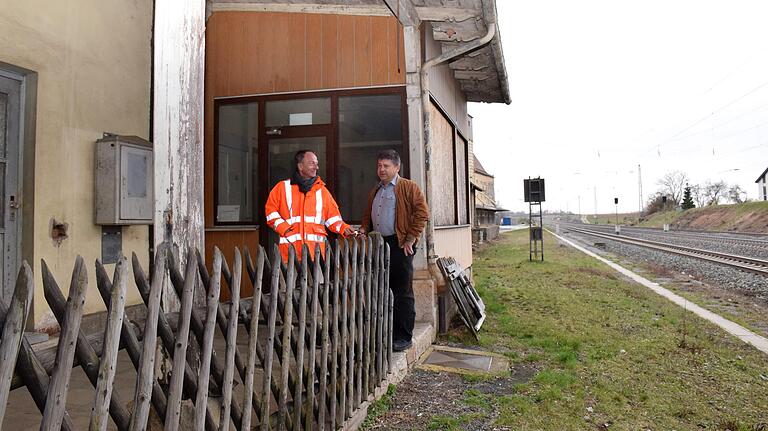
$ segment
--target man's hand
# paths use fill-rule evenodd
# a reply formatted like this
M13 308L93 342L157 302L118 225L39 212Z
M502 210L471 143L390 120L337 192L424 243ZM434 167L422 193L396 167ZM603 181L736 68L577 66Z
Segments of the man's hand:
M357 236L357 234L359 233L349 226L347 226L342 233L343 236L346 237L353 236Z
M413 246L415 242L413 241L408 241L404 243L404 247L403 247L405 255L408 256L414 255L415 253Z

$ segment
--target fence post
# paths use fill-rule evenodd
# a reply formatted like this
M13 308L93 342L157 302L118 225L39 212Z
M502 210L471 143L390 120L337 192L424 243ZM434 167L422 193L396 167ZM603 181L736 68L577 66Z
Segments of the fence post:
M28 264L24 260L18 274L13 296L6 314L5 312L5 322L2 328L2 340L0 340L0 362L4 365L0 367L0 426L3 420L15 367L8 364L15 364L17 359L22 342L23 334L34 290L33 277Z
M56 366L53 370L40 430L54 430L61 428L68 392L68 387L74 359L74 355L80 326L87 285L87 276L82 257L78 255L73 273L64 317L56 357Z
M197 385L197 392L195 402L195 429L199 430L203 428L207 409L208 385L210 377L211 363L213 351L213 343L216 320L219 302L222 256L219 249L215 247L214 250L213 273L208 287L206 305L206 317L203 334L200 344L201 350L201 362Z
M187 261L184 286L181 297L181 305L179 315L179 320L173 357L173 365L168 394L168 405L165 417L165 430L174 431L178 429L181 416L181 402L184 379L187 365L186 354L189 337L190 322L193 304L195 287L198 281L196 264L193 258L195 251L191 246L187 252ZM175 266L177 261L173 260L170 266Z
M102 431L106 430L111 397L115 373L117 366L117 357L120 340L120 330L122 326L124 314L126 284L128 275L127 261L125 257L121 256L116 265L114 273L114 281L110 304L108 308L108 315L98 373L98 382L96 386L95 397L90 419L89 429Z
M240 289L242 269L242 259L239 249L235 246L234 265L234 269L231 280L229 284L231 296L230 299L230 306L226 334L225 374L222 389L222 404L220 420L220 430L229 430L230 420L230 411L232 403L232 391L234 375L236 344L240 299Z
M261 305L262 285L265 256L265 252L263 248L259 247L256 267L255 272L255 279L253 283L254 288L252 296L251 311L248 351L246 362L246 367L244 383L244 394L242 424L241 430L251 430L251 419L254 402L253 389L253 384L258 341L258 324ZM245 252L247 265L250 274L250 255L246 247ZM266 392L262 397L268 397L270 392Z

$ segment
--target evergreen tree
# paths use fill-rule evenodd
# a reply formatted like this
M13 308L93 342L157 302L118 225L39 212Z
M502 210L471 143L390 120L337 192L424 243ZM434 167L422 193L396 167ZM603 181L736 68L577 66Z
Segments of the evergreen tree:
M686 210L691 209L695 207L695 205L693 201L691 192L691 188L687 183L684 189L684 191L683 198L681 206L683 210Z

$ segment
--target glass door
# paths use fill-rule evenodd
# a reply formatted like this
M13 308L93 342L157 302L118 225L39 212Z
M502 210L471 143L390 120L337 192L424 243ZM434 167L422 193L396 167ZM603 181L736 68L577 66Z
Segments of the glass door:
M18 190L19 183L18 172L20 159L19 155L20 145L20 128L21 82L0 75L0 262L0 279L3 283L0 287L0 300L8 301L12 295L17 271L20 246L20 234L19 230L20 204Z
M268 160L269 167L268 172L269 177L268 184L274 185L281 181L290 179L295 169L294 156L297 151L304 150L309 150L317 154L319 167L318 176L327 182L327 144L328 140L326 136L309 136L307 137L285 138L273 138L268 140L268 147L269 151ZM263 223L264 228L261 233L261 236L266 238L268 244L273 244L279 240L278 234Z
M331 99L327 97L310 97L306 98L266 100L265 105L261 141L268 144L260 147L261 155L261 182L264 186L260 206L262 213L269 193L274 186L281 181L290 179L296 168L294 156L297 151L309 150L317 155L319 167L318 174L331 190L334 173L329 155L330 151L329 145L333 142L333 128L331 124ZM279 240L276 233L264 223L260 223L260 235L262 246L270 247ZM263 214L261 220L265 220Z

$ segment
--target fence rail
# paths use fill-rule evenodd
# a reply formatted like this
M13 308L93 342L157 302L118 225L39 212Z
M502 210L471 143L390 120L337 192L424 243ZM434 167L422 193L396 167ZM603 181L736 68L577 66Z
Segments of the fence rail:
M130 271L127 259L119 259L111 279L101 262L95 261L96 286L108 310L100 345L80 330L88 278L83 258L76 258L67 300L44 260L41 264L44 296L61 328L54 364L48 368L23 334L34 290L34 278L27 262L22 264L10 304L0 303L0 428L5 414L11 388L26 387L41 414L40 429L75 429L74 421L66 410L72 366L80 365L94 389L89 425L90 430L105 430L109 426L121 430L147 430L152 409L167 430L190 429L204 430L336 429L355 413L387 376L391 365L392 296L388 285L389 248L378 234L354 239L337 240L332 248L327 244L325 258L311 261L305 244L300 259L291 248L287 264L282 261L276 244L270 259L260 246L253 257L247 248L235 249L232 267L216 247L210 273L199 251L190 248L185 269L180 267L176 253L165 244L157 248L153 275L147 275L133 254L132 274L147 311L143 330L125 317L126 287ZM121 399L113 387L118 367L118 350L124 348L136 373L133 402ZM162 310L161 297L164 286L177 294L181 309L172 313ZM241 298L242 277L248 277L254 288L252 296ZM224 283L232 296L228 304L218 301ZM219 336L225 340L223 351L217 351L214 341ZM247 349L240 351L238 337L247 339ZM205 308L194 308L195 303L205 303ZM205 301L194 301L195 296L205 297Z

